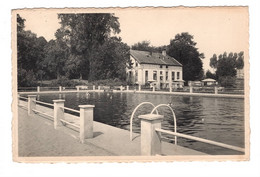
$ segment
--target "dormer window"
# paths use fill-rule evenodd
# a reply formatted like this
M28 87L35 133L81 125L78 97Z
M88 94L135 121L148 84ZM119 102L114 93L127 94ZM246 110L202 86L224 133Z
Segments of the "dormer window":
M138 67L138 63L136 61L136 67Z

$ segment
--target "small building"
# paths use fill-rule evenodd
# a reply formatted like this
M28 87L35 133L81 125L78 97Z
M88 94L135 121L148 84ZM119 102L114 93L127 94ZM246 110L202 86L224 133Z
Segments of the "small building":
M130 50L130 59L132 63L132 68L126 70L127 74L127 82L131 84L145 85L154 84L158 89L163 88L169 88L170 86L174 87L178 86L182 87L184 83L183 78L182 64L175 59L167 55L165 50L161 53L155 53L146 51Z
M216 80L209 78L202 80L204 86L212 86L217 84Z

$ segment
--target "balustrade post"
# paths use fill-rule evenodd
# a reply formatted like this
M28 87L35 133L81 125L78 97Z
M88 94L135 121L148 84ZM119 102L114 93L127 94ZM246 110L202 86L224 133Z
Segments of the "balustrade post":
M102 89L101 88L101 86L98 86L98 90Z
M169 89L170 92L172 92L172 86L170 86Z
M28 95L28 114L31 115L33 114L33 109L36 109L36 97L38 96L34 95Z
M93 90L95 90L95 85L93 85Z
M126 88L127 90L128 91L129 91L129 87L128 84Z
M37 86L37 92L40 92L40 86Z
M193 93L193 87L191 85L189 89L190 93Z
M84 143L85 141L85 139L92 138L93 138L93 123L94 115L93 117L94 112L93 111L95 106L93 105L79 105L80 109L80 139L81 143Z
M155 85L153 85L152 88L153 88L153 92L155 92Z
M141 91L141 84L139 84L138 87L138 91Z
M62 123L60 120L60 119L64 119L64 109L60 108L65 106L64 105L65 100L53 100L54 104L54 128L56 129L63 124Z
M145 156L149 156L154 155L161 154L161 146L160 133L155 131L156 128L161 128L161 123L164 116L163 115L151 114L147 114L145 115L141 115L137 117L141 119L141 155Z
M59 86L59 92L63 91L62 90L62 86Z
M215 90L215 94L218 94L218 87L216 86L214 88Z
M120 91L123 91L123 86L121 84L120 89Z

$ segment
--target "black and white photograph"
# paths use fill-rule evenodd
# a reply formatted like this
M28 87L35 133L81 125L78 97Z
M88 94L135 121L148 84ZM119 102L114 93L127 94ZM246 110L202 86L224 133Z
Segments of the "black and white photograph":
M13 118L13 160L19 162L84 162L181 161L210 161L221 160L244 161L249 159L250 150L249 143L250 134L249 119L249 18L248 7L243 6L217 7L127 8L31 9L18 9L12 11L12 40L13 98L12 109L15 114Z

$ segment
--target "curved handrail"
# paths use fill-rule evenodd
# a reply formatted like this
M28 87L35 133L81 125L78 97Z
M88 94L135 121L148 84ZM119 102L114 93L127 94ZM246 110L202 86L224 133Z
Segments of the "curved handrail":
M149 102L143 102L141 103L137 106L136 107L132 113L130 120L130 138L131 142L133 138L132 137L132 130L133 132L132 128L132 124L133 118L135 113L139 107L145 104L149 104L153 106L154 108L155 106L153 103ZM158 114L158 112L156 109L156 114Z
M157 115L158 113L157 107L158 108L164 106L164 107L168 107L171 111L173 116L174 122L174 132L177 133L177 125L176 116L173 110L169 105L170 104L160 104L155 107L154 108L151 112L152 115L155 110ZM175 136L175 143L177 146L177 136Z

